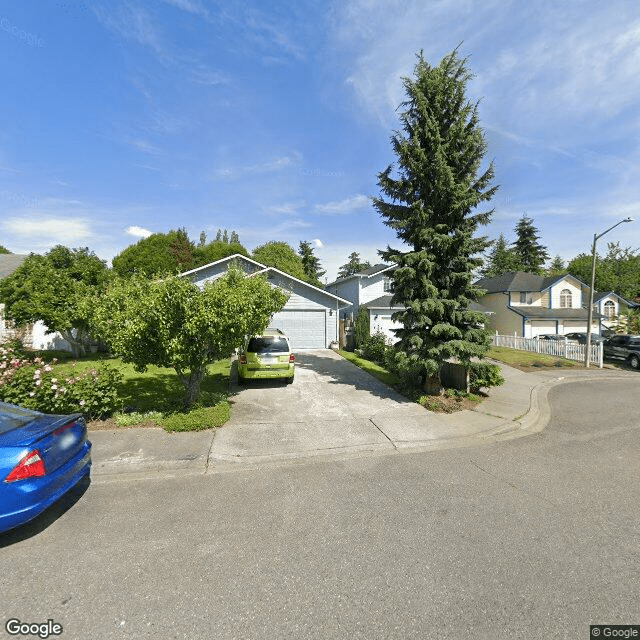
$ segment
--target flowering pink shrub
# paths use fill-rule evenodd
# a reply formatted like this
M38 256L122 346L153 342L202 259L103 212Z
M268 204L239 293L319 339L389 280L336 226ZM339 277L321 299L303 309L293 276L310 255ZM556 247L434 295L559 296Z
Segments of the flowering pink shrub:
M122 381L122 374L108 364L73 375L63 377L55 370L56 358L47 364L41 357L30 358L13 344L0 345L0 400L49 413L68 413L81 412L90 418L109 416L119 405L118 388Z

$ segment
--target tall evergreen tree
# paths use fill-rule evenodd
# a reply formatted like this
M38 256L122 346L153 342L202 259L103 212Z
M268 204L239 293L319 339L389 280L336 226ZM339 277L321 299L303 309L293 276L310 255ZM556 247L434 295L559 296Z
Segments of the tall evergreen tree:
M492 243L492 248L486 264L480 273L484 277L491 277L500 275L512 271L516 271L519 267L519 263L517 258L513 251L508 246L508 244L503 234L500 234L499 238Z
M547 270L547 275L560 275L566 273L566 270L564 262L560 255L556 255L553 259L549 266Z
M358 252L352 252L348 258L348 262L340 267L337 275L337 279L345 278L351 275L358 273L371 266L368 261L361 261L360 257Z
M479 226L489 223L493 210L477 211L478 205L491 199L499 186L491 186L494 176L493 162L480 172L487 147L479 121L477 104L469 102L465 95L467 85L472 76L465 59L460 59L455 49L435 67L429 65L420 52L413 77L403 79L407 97L400 115L402 131L396 131L390 140L397 159L397 176L392 176L393 164L378 175L380 191L389 199L375 198L374 205L386 222L410 248L407 252L388 248L380 253L384 260L395 264L393 304L402 305L405 310L394 313L392 317L403 324L395 332L400 341L396 344L399 370L425 381L430 376L437 376L442 361L455 356L471 369L485 367L485 372L494 365L470 363L472 358L483 356L489 348L490 336L480 326L486 319L482 313L470 310L470 303L479 299L482 291L472 284L473 271L483 263L478 254L485 250L489 243L486 237L473 237Z
M236 231L232 231L230 237L230 244L238 244L240 243L238 234Z
M310 281L316 282L316 284L321 284L320 278L327 272L322 270L319 258L314 254L313 247L309 241L301 241L299 245L299 249L298 253L301 257L304 269L305 272Z
M540 275L543 273L543 266L549 257L546 247L538 243L539 233L532 220L524 214L515 227L516 239L512 246L519 262L519 268L523 271Z

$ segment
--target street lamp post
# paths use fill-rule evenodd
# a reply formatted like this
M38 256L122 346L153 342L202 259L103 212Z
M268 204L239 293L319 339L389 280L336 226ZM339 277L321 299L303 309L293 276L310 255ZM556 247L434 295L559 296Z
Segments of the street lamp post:
M596 257L596 243L598 239L622 223L632 222L635 219L628 217L618 222L600 234L594 234L592 249L592 269L590 290L589 295L588 318L588 323L586 337L586 344L585 367L589 368L590 364L591 350L591 331L593 319L593 306L595 279Z

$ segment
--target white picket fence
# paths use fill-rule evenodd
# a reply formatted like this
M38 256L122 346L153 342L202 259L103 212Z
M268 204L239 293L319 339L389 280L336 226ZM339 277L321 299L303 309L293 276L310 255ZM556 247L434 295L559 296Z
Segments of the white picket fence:
M518 336L501 335L496 333L493 337L493 346L504 347L519 350L540 353L569 359L584 362L586 354L586 345L582 345L572 341L566 340L543 340L536 338L526 338ZM603 344L591 344L591 362L601 368L603 367Z

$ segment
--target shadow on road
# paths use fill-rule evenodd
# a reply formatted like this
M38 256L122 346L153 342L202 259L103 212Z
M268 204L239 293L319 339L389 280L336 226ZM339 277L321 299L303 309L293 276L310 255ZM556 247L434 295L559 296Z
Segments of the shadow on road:
M87 476L81 480L70 490L56 502L35 518L29 522L19 527L0 534L0 549L30 538L42 532L54 522L72 508L82 497L88 489L91 483L91 479Z

